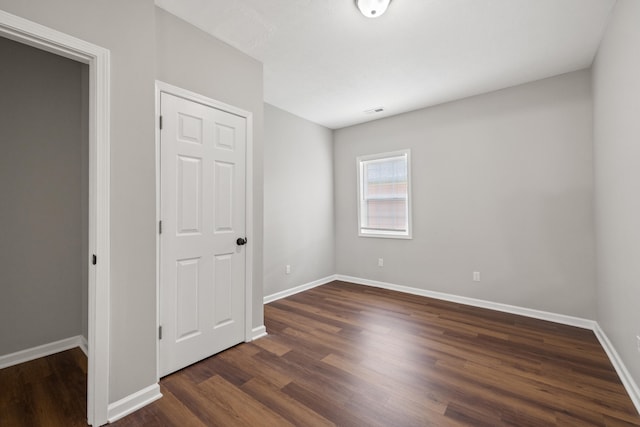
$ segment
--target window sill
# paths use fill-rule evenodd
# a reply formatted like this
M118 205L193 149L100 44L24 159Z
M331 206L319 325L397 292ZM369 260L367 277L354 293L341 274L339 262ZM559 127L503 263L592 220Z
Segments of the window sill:
M359 237L376 238L396 239L411 240L412 236L411 234L401 233L395 233L373 232L364 232L360 231L358 235Z

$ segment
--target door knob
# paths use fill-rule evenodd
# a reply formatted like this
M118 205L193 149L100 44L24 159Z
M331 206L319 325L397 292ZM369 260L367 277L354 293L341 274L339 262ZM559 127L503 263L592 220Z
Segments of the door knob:
M240 246L245 245L247 242L246 236L245 238L238 238L236 241L237 245Z

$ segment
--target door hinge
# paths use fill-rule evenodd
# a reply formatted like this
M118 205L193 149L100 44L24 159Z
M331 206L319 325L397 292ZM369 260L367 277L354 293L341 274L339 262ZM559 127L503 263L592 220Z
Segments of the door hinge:
M159 333L158 337L160 341L162 338L162 326L159 326Z
M162 221L159 221L159 234L162 234Z
M161 131L163 127L163 117L161 114L159 117L159 127Z
M96 265L97 263L97 257L94 253L92 256L92 265Z

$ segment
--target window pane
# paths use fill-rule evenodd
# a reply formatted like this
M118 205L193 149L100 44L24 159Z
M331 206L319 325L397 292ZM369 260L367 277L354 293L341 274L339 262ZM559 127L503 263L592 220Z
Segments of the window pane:
M365 192L364 199L377 198L406 198L407 190L407 163L405 157L396 158L398 157L387 160L381 160L365 162Z
M371 199L367 201L367 228L381 229L402 231L406 230L407 218L406 214L407 212L406 200L390 199Z

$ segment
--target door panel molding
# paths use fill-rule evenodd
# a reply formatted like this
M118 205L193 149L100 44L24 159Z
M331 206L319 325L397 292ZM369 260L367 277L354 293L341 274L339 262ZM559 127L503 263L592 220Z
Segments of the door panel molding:
M89 424L96 425L106 424L108 420L109 388L109 354L110 278L110 72L110 51L104 48L25 19L0 10L0 36L89 65L89 244L86 259L88 271L88 295L89 299L88 314L88 363L87 416ZM97 265L90 263L92 253L97 255Z
M253 242L253 113L221 102L182 88L160 81L156 81L156 216L156 222L161 221L161 154L160 150L161 136L160 128L161 96L164 93L232 114L245 119L246 125L245 178L245 233L249 242ZM253 246L243 248L245 255L244 318L245 325L244 332L244 342L254 340L254 332L252 328L252 290ZM160 328L161 303L160 296L161 261L160 252L161 244L159 231L156 235L156 278L157 324ZM186 120L181 124L184 140L197 145L203 132L209 132L205 127L201 133L194 120ZM217 123L214 130L219 137L215 141L221 141L221 148L233 149L230 137L231 129ZM159 380L161 374L160 367L160 341L157 340L156 353L157 379ZM220 230L217 232L229 232L229 230Z

